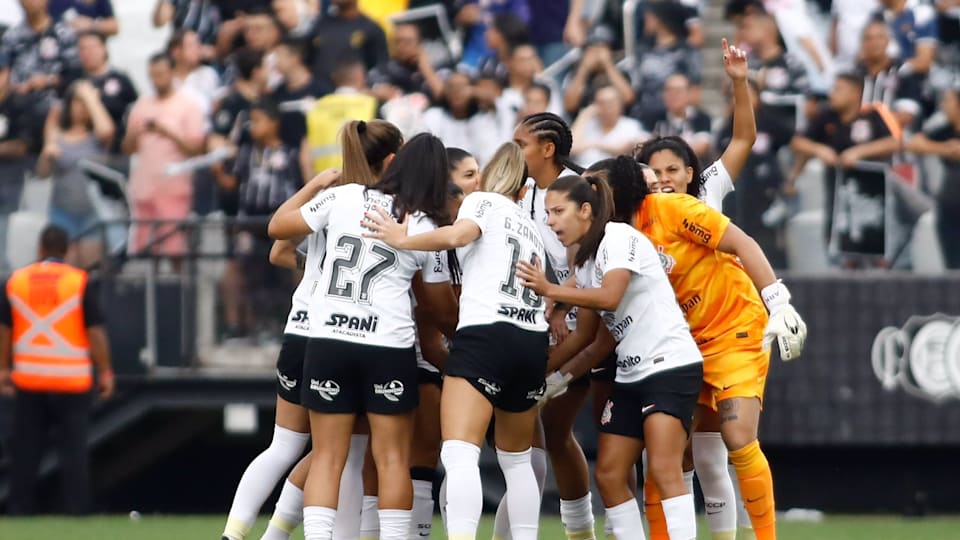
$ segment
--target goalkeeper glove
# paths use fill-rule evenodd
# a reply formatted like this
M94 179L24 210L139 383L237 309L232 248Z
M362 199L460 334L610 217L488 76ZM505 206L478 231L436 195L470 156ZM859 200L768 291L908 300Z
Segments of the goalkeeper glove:
M791 296L786 287L779 281L766 287L761 292L762 298L770 314L763 336L763 350L769 350L774 340L778 343L781 359L786 362L800 357L807 335L807 329L806 325L795 309L790 303Z

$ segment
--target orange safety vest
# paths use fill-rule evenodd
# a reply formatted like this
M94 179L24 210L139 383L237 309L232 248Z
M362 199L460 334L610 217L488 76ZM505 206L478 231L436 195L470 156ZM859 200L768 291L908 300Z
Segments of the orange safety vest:
M93 381L88 337L85 324L82 299L88 279L86 272L59 262L44 261L30 265L13 273L7 283L6 292L12 311L12 329L13 361L12 380L17 389L40 392L81 393L91 389Z

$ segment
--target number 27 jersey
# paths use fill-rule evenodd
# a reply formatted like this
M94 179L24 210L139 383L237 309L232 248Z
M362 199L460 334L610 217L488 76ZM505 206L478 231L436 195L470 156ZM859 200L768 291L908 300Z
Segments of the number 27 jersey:
M520 260L544 262L545 250L541 235L527 213L514 202L502 195L494 193L476 192L467 196L461 205L457 220L471 220L481 229L481 237L457 251L463 272L458 328L506 322L529 331L545 331L548 326L544 316L545 303L543 298L521 284L516 275L516 265Z
M311 324L311 337L333 339L380 347L405 348L414 346L415 332L410 299L411 278L420 270L425 283L440 283L450 281L445 258L433 252L395 250L381 241L363 237L366 231L361 224L365 213L379 207L388 212L392 211L394 197L354 184L329 189L301 208L301 214L308 225L315 231L326 229L326 256L318 289L311 298L309 317ZM414 235L435 229L435 224L420 212L409 217L409 234Z

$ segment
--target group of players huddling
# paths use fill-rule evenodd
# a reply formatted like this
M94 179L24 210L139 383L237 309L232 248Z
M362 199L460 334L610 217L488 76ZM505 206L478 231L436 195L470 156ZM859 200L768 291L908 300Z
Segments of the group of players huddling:
M493 445L507 485L495 519L494 539L536 540L548 456L555 474L563 526L570 540L595 538L588 464L573 432L574 419L590 395L599 432L595 480L604 504L607 536L619 540L646 538L637 493L636 463L644 462L643 501L651 539L696 539L693 470L699 477L713 538L776 538L772 477L756 437L771 345L776 342L783 361L800 357L807 330L759 246L720 212L721 202L749 156L756 134L744 52L724 44L724 65L733 85L735 108L733 139L718 160L702 172L693 150L678 137L657 138L644 144L635 155L603 160L583 170L569 159L573 136L563 119L547 112L526 117L480 172L475 158L425 133L404 142L399 129L385 121L350 121L342 127L343 169L322 171L276 211L269 225L272 264L303 269L279 355L276 424L272 444L250 464L239 484L223 536L231 540L245 539L265 499L292 465L264 539L286 539L302 520L307 540L424 538L430 536L437 462L445 469L439 504L450 540L475 539L483 505L479 459L484 440ZM300 459L309 439L313 449Z

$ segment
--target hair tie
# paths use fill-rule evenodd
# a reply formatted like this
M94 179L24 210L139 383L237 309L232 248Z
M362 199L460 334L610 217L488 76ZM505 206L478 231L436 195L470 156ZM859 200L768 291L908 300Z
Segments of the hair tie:
M360 134L361 135L365 133L367 127L367 123L362 120L357 123L357 124L356 128L359 135Z

